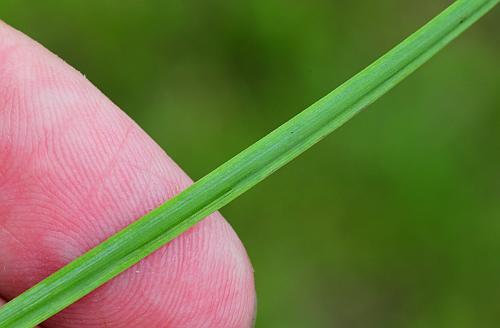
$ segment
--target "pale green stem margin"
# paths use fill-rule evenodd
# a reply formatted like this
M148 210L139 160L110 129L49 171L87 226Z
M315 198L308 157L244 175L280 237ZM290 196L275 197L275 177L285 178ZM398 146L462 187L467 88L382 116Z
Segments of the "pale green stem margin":
M114 277L180 234L211 213L217 210L287 163L347 121L362 109L373 102L420 66L497 4L500 0L459 0L381 58L317 102L170 200L94 248L0 308L0 327L32 327L55 314Z

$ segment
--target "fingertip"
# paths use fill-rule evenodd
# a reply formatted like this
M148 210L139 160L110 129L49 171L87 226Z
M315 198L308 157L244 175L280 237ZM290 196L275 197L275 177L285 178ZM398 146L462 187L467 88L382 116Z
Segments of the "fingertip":
M0 183L11 200L9 210L2 204L15 239L9 234L0 235L0 249L14 249L0 254L8 270L0 273L0 288L4 296L12 297L53 270L48 265L60 266L106 238L189 185L191 181L174 162L132 121L75 70L27 36L1 21L0 26L0 151ZM88 302L79 302L49 321L56 327L74 327L92 317L91 313L104 312L110 327L124 327L128 315L140 326L161 322L197 323L189 326L207 326L205 322L214 322L208 327L250 327L255 313L255 291L252 267L245 250L235 233L219 214L215 214L142 262L144 278L138 279L127 273L118 277L87 298ZM108 292L110 304L95 302ZM16 278L17 284L5 284L7 276ZM143 298L135 297L130 290L135 290ZM176 305L182 305L179 312L173 311ZM152 315L140 317L144 310Z

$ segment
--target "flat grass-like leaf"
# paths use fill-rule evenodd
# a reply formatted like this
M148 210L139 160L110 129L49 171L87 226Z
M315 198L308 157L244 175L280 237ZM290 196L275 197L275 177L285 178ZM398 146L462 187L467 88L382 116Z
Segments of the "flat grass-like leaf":
M358 74L296 116L176 196L53 274L0 308L0 327L32 327L60 311L125 270L179 235L208 215L225 205L293 159L340 126L393 87L425 62L497 4L500 0L458 0L423 27Z

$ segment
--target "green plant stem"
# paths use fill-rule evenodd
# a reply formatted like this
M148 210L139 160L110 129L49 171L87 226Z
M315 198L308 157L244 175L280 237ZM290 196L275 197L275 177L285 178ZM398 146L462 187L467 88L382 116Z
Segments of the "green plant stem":
M205 217L228 203L284 165L340 126L393 87L425 62L497 4L500 0L459 0L385 55L323 98L173 198L97 246L0 308L0 327L32 327L58 312L114 277L171 240Z

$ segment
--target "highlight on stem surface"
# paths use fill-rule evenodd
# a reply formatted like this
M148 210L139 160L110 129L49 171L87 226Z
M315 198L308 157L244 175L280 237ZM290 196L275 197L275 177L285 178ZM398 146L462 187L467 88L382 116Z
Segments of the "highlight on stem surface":
M0 308L0 327L32 327L60 311L125 270L173 239L208 215L225 205L290 161L350 119L357 113L377 99L414 71L496 5L500 0L458 0L420 29L372 64L349 80L299 114L176 196L53 274Z

